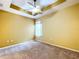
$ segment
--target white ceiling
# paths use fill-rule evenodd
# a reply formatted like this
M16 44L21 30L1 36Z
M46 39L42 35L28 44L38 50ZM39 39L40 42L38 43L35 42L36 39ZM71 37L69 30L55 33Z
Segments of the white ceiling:
M40 5L45 6L47 6L56 2L57 1L59 0L40 0Z
M6 8L10 6L12 0L0 0L0 4L4 4L3 5L2 7Z
M27 10L30 11L35 8L34 5L34 1L32 0L12 0L12 4L13 4ZM41 8L49 5L56 2L58 0L37 0L36 5L40 7ZM30 2L31 4L31 5L27 3Z
M44 12L43 12L42 16L41 14L34 17L37 19L46 15L50 14L54 12L65 8L73 5L77 3L79 3L79 0L66 0L65 2L52 8Z
M31 2L33 5L34 1L32 0L12 0L12 3L17 5L20 6L26 5L27 7L27 2ZM37 0L37 4L39 4L43 6L46 6L56 2L57 1L59 0Z
M18 14L22 16L28 17L31 18L37 19L41 17L54 12L58 10L60 10L64 8L68 7L74 4L79 3L79 0L67 0L63 3L48 10L39 15L35 16L30 15L16 10L9 8L10 4L12 1L13 0L0 0L0 3L4 5L1 7L0 5L0 9L13 13ZM23 4L25 2L21 2L20 0L16 0L19 1ZM24 1L26 0L21 0ZM30 1L32 0L28 0ZM45 1L46 0L44 0L44 1Z
M9 12L20 15L26 17L31 18L35 18L33 16L22 12L18 11L14 9L10 8L10 3L11 5L12 0L0 0L0 4L3 4L3 6L0 6L0 10L4 10L8 12Z

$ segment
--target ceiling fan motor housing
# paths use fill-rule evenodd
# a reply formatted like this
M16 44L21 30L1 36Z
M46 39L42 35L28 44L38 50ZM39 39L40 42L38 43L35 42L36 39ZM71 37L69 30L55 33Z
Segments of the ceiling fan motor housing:
M36 2L36 0L33 1Z
M32 15L34 15L34 16L38 14L41 14L42 13L41 9L36 8L32 10Z

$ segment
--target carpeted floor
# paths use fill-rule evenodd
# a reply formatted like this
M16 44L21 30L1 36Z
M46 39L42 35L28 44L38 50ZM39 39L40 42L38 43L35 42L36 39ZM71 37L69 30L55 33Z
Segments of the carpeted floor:
M38 42L34 41L29 41L27 46L27 44L23 46L22 44L22 47L25 47L21 50L16 52L14 52L0 56L0 59L79 59L79 53L75 52L74 52L60 48L53 46L52 46ZM17 50L21 49L17 46L18 47ZM14 49L14 48L13 47L13 49Z

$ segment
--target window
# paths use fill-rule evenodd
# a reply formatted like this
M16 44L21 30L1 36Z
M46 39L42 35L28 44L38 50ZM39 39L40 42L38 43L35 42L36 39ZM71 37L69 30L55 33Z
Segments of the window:
M35 33L36 37L38 37L42 36L42 25L41 21L37 21L35 27Z

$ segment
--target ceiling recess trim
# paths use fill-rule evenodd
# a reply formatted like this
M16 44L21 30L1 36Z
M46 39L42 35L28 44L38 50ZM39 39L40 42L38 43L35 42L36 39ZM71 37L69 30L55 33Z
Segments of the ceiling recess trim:
M54 3L47 6L43 8L44 10L45 11L46 11L56 6L61 4L62 3L66 1L67 0L59 0Z
M30 15L28 11L27 13L27 11L22 9L23 8L19 9L21 7L15 6L19 8L16 9L10 8L11 4L8 5L10 7L6 7L6 5L3 5L5 7L0 7L0 10L8 11L9 12L20 15L26 17L34 19L39 19L39 18L52 13L59 10L63 9L75 4L79 3L79 0L58 0L58 1L50 5L50 6L51 7L46 10L42 12L44 13L40 14L39 14L35 16ZM11 0L10 1L8 0L6 0L6 4L9 3L7 1L9 1L11 3ZM3 3L5 0L2 2ZM1 1L2 1L3 0L1 0ZM58 2L59 1L61 2ZM46 8L47 8L47 7L46 6ZM17 9L18 9L18 10L17 11Z
M26 13L32 15L32 13L28 11L17 6L11 3L10 8L14 9L21 12Z

